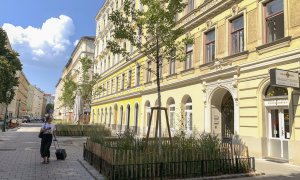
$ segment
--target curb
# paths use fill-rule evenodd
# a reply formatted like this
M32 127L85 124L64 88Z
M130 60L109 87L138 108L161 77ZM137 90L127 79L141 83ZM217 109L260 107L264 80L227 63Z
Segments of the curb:
M213 176L208 177L194 178L186 178L189 180L205 180L220 179L230 179L237 178L250 177L261 176L266 174L263 172L256 171L254 172L249 173L237 174L231 174L227 175ZM177 179L175 180L179 180L181 179Z
M96 169L84 160L82 159L77 159L77 160L86 171L96 180L105 180L106 178L99 173Z

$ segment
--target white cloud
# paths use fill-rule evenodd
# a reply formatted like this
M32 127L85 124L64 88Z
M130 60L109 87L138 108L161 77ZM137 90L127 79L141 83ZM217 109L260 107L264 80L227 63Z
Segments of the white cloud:
M79 42L79 40L77 40L73 43L74 47L75 45L76 47Z
M65 51L67 47L71 44L69 39L74 33L75 26L74 28L73 20L69 17L65 15L61 15L57 18L53 17L48 19L43 23L42 27L35 27L29 26L25 28L7 23L3 24L3 28L7 33L10 41L12 45L22 45L23 49L30 48L31 54L35 57L49 56L56 55L60 54Z

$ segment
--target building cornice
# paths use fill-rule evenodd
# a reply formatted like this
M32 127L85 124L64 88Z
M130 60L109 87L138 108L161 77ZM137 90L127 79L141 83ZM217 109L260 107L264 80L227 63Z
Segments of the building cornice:
M113 97L113 98L101 101L102 100L95 102L94 103L93 101L92 106L104 104L115 102L124 100L132 98L140 97L142 95L141 92L132 92L134 93L125 94L127 95L122 95L117 97Z

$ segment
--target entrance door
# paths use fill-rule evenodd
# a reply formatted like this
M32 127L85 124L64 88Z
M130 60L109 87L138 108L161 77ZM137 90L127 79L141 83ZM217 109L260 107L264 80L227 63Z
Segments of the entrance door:
M288 159L288 141L290 138L290 125L289 114L289 110L284 108L277 108L273 109L269 109L269 156L271 157L284 159Z
M222 138L224 141L229 140L231 140L233 135L234 135L234 106L233 99L230 93L228 92L224 95L221 106L222 124Z

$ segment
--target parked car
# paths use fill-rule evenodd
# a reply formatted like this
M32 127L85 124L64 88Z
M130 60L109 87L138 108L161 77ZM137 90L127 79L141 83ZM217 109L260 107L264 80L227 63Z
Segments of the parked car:
M22 121L22 123L29 123L30 121L30 117L26 116L23 116Z

